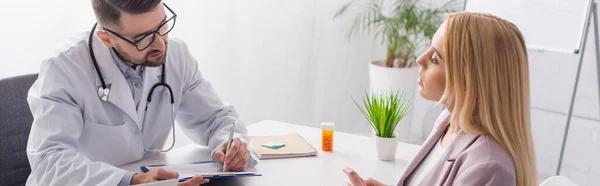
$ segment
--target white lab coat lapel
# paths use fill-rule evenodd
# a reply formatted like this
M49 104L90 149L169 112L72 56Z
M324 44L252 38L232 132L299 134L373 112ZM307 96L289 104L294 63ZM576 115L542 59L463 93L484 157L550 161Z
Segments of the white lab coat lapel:
M142 96L139 103L137 112L138 118L138 125L142 130L143 128L143 123L145 123L145 119L147 102L150 91L152 87L156 84L160 82L160 78L162 71L163 66L158 66L160 67L145 67L144 72L144 85L143 89ZM161 92L163 88L162 86L158 87L153 91L156 93ZM159 97L158 96L154 98L153 97L153 102L159 100L154 100L158 98ZM152 111L150 107L147 109ZM155 108L152 109L156 110Z
M110 91L108 97L108 101L113 104L119 108L128 115L133 122L140 126L137 115L133 98L131 94L131 90L126 81L124 76L113 59L110 53L110 49L104 45L97 35L94 35L93 49L95 54L98 65L103 76L106 84L110 87ZM98 77L96 77L96 84L98 88L101 87L102 83Z

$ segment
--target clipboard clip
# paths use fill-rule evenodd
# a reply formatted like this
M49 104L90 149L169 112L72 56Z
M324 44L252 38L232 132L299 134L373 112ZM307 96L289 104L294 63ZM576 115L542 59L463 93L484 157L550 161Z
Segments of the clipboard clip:
M209 178L224 177L231 177L235 176L235 172L216 172L214 173L204 173L196 174L196 176L201 176L205 178Z

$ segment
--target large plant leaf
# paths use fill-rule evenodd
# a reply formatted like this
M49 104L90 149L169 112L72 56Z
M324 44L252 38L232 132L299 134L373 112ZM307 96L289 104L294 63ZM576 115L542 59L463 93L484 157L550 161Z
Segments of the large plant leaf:
M338 18L352 12L355 16L347 33L348 40L360 34L372 34L377 40L386 45L394 58L405 58L413 63L418 55L419 47L424 47L423 45L428 44L442 21L445 13L452 12L460 9L462 5L463 0L451 0L439 7L429 7L425 6L418 0L395 0L388 9L384 0L352 0L345 4L335 13L334 18ZM385 10L391 10L391 13L386 14Z

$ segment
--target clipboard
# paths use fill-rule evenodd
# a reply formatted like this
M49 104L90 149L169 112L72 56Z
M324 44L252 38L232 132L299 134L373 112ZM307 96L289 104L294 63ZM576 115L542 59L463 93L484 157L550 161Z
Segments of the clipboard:
M168 164L146 165L140 167L143 172L148 172L152 168L156 168L160 167L170 171L174 171L179 173L179 182L183 182L191 178L196 175L200 175L207 179L225 179L243 177L247 177L262 176L262 174L254 172L221 172L222 164L214 161L205 161L203 162L195 162L187 164Z

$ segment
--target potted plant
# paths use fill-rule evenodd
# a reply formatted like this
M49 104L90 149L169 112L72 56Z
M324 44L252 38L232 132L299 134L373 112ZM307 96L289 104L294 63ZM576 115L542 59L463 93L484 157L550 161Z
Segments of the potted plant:
M447 7L455 7L457 0L451 0L440 7L434 8L430 5L423 4L417 0L397 0L393 1L373 0L351 0L340 8L333 18L338 18L350 13L353 13L351 24L347 34L348 39L350 39L358 34L365 33L370 34L374 33L374 37L386 46L386 54L385 59L378 59L374 60L369 63L369 82L371 91L376 90L388 89L399 90L410 96L414 95L417 87L418 69L416 62L417 56L427 49L432 37L443 20L443 14L452 10ZM401 141L408 141L410 132L410 117L408 117L403 122L399 131Z
M353 98L353 100L374 130L376 145L378 159L386 161L395 159L397 144L397 135L394 131L399 122L409 113L412 101L402 92L400 95L399 91L389 90L391 91L381 92L370 93L365 92L365 96L363 99L363 109Z

